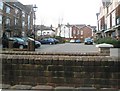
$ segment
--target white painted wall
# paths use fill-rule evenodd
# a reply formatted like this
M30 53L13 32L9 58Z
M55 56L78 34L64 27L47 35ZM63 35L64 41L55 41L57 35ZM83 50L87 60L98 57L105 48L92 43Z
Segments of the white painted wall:
M42 34L41 35L41 30L38 30L37 32L37 36L44 35L50 35L51 36L55 35L55 32L51 30L42 30Z
M72 38L72 30L70 26L70 28L64 25L62 25L60 29L60 26L57 30L57 31L56 35L59 36L67 38ZM61 31L60 32L60 30L61 30Z

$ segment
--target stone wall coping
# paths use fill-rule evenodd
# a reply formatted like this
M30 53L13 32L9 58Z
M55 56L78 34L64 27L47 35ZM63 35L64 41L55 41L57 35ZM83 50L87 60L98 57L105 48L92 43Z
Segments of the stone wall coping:
M13 54L18 55L58 55L71 56L106 56L107 54L106 53L92 52L88 53L90 52L86 53L88 52L84 53L76 53L78 52L74 53L63 53L59 52L61 53L51 52L37 52L23 51L2 51L2 54L8 54L15 55Z
M17 84L19 85L15 85L13 86L9 85L9 88L2 88L3 91L7 91L11 90L10 91L15 90L19 91L17 90L24 91L22 90L26 91L30 90L31 91L38 90L42 91L40 90L45 91L51 90L49 91L54 90L56 90L54 91L59 90L65 90L69 91L67 90L79 91L120 91L120 89L112 88L99 88L99 90L97 88L93 87L77 87L63 86L57 86L55 87L47 85L38 85L34 86L28 85L21 85ZM4 86L8 86L8 84L4 84Z
M54 88L52 86L44 85L38 85L31 88L33 91L33 89L38 90L48 90L46 89L50 90Z
M111 44L101 43L103 44L97 44L96 47L101 48L110 48L115 47Z
M68 60L81 61L79 60L84 61L82 60L87 61L119 61L120 57L116 57L106 56L59 56L55 55L57 56L45 55L40 56L42 55L37 56L39 55L10 55L2 54L2 59L19 59L17 60L21 59L26 60L24 59L31 60Z

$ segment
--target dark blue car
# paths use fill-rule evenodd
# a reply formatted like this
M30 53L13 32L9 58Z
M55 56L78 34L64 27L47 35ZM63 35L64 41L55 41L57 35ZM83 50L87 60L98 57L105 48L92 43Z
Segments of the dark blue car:
M40 39L41 44L51 44L49 45L54 44L60 43L58 42L60 41L54 38L45 38L41 40Z

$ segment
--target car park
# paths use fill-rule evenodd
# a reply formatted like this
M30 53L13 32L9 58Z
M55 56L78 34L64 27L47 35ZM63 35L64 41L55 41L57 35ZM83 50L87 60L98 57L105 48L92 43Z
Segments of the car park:
M85 38L84 43L85 44L89 44L87 45L92 44L93 44L93 40L90 38Z

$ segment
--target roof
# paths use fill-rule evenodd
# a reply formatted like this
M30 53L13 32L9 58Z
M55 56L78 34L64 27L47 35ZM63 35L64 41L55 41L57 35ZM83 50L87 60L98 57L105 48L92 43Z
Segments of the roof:
M18 2L6 2L9 4L12 6L13 6L24 11L28 13L32 11L31 10L33 7L33 5L23 5L22 3Z
M50 30L54 31L54 29L48 26L41 25L37 25L35 26L36 30Z

